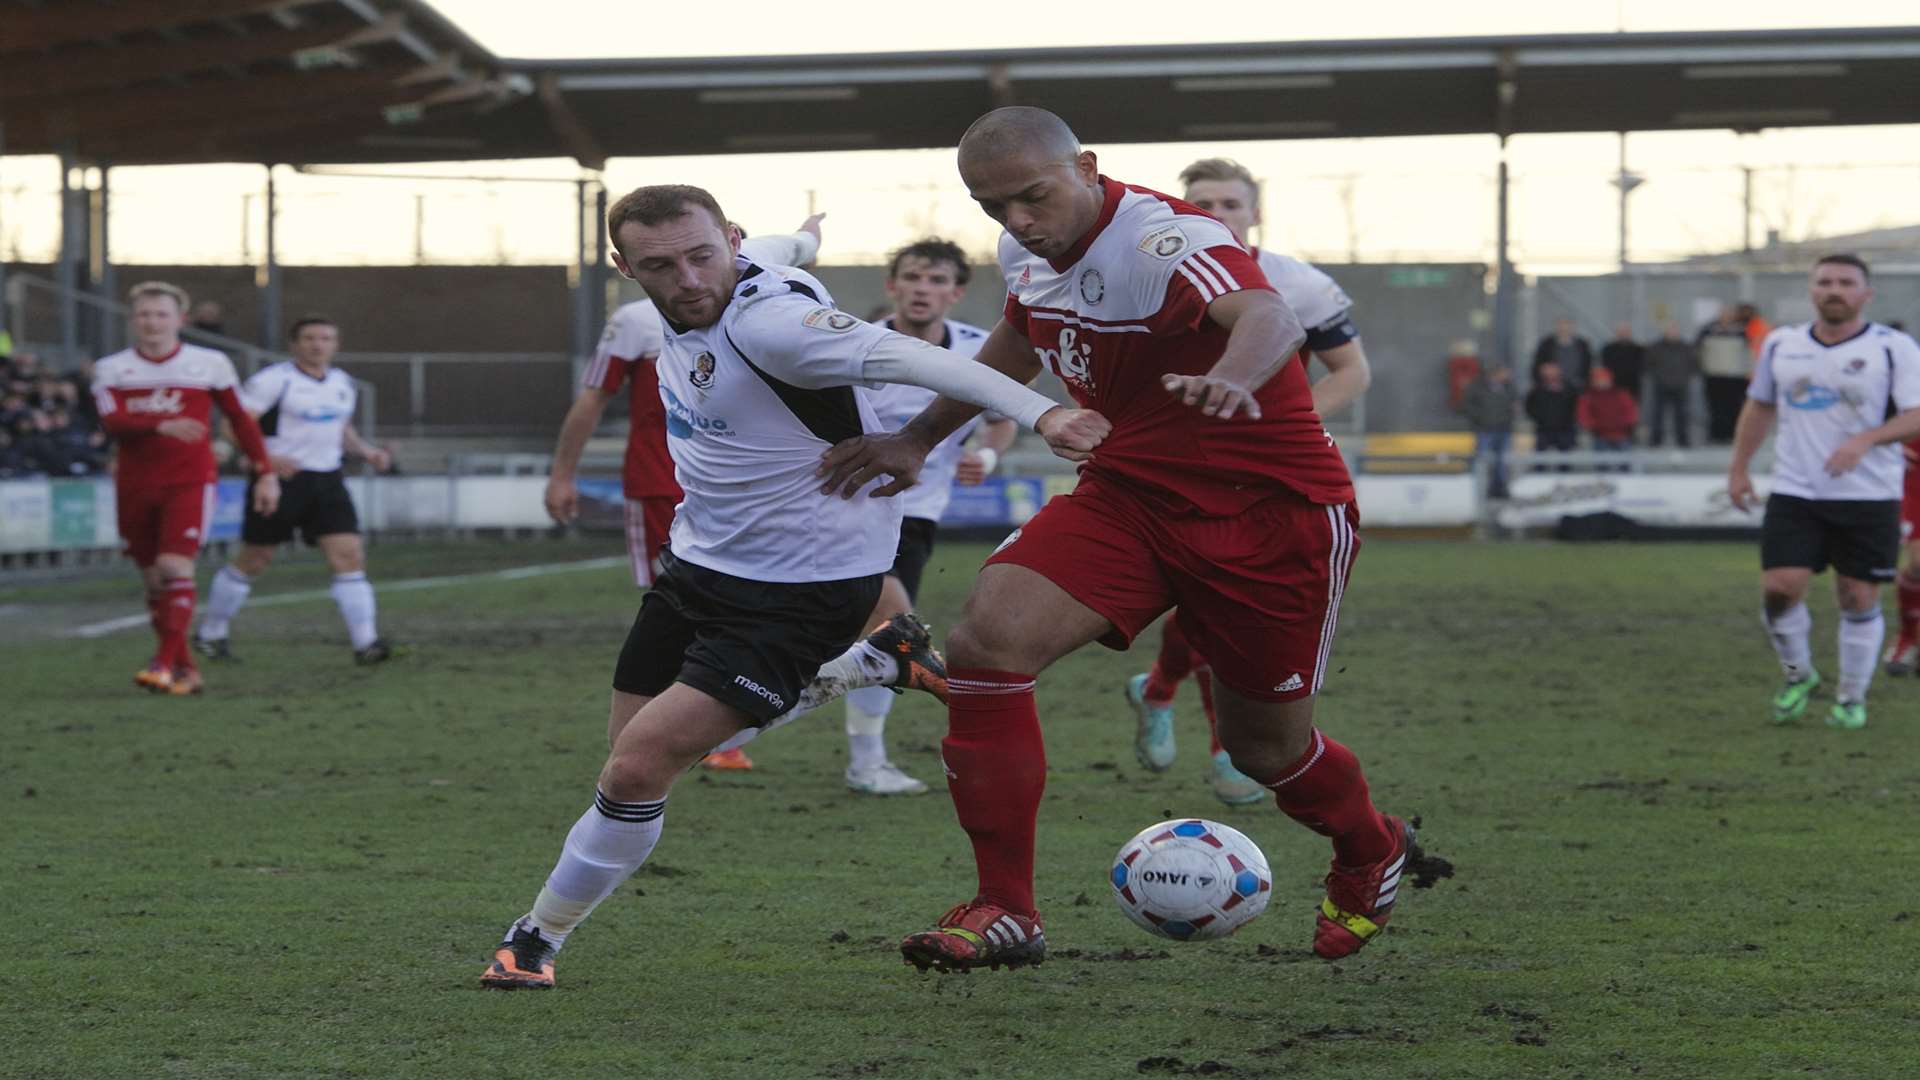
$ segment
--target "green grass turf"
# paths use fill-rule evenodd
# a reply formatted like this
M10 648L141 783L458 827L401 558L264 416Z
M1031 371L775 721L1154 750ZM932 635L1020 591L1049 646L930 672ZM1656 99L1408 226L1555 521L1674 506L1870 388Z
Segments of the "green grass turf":
M127 685L147 646L144 632L9 647L0 667L0 954L0 1075L39 1077L1109 1077L1146 1074L1297 1077L1891 1077L1913 1074L1920 1057L1920 901L1912 896L1920 759L1913 681L1880 681L1865 732L1764 725L1775 669L1756 625L1756 559L1748 547L1478 545L1371 540L1361 554L1319 719L1362 757L1382 807L1424 817L1423 841L1459 867L1455 878L1404 896L1388 934L1355 959L1328 965L1306 955L1325 844L1266 807L1226 810L1203 785L1204 737L1190 688L1181 698L1181 760L1167 775L1135 766L1119 683L1151 657L1085 650L1041 678L1052 773L1041 821L1039 891L1053 953L1041 969L944 977L904 968L894 944L972 890L971 856L944 794L882 802L846 793L838 708L755 743L756 772L692 777L675 791L656 857L574 936L551 994L481 992L474 980L503 926L526 908L590 791L603 750L606 679L636 599L620 568L384 596L384 628L418 645L413 656L376 670L352 667L335 613L325 600L245 612L233 631L243 665L213 669L204 699L151 699ZM1201 946L1149 938L1114 910L1104 872L1120 842L1154 820L1189 813L1222 818L1255 836L1277 869L1273 908L1235 938ZM378 549L375 580L607 554L604 543ZM941 711L911 698L893 713L893 755L912 773L937 782ZM983 546L947 544L928 577L927 615L950 624ZM1832 600L1816 598L1816 658L1832 678ZM321 584L310 563L279 569L261 593ZM57 620L58 587L0 597Z

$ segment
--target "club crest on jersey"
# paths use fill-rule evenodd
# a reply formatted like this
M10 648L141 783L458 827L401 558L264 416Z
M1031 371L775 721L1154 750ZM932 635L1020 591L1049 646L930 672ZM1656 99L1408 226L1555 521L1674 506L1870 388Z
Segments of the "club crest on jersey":
M1186 250L1188 246L1188 239L1178 225L1167 225L1144 236L1137 246L1139 250L1156 258L1171 259Z
M828 307L820 307L812 310L802 320L804 326L829 333L845 333L850 331L860 322L855 317Z
M1098 269L1089 267L1083 271L1079 279L1079 291L1083 301L1089 305L1098 305L1104 297L1104 278Z
M1844 373L1850 375L1857 375L1866 368L1866 360L1862 358L1853 358L1844 369Z
M714 356L709 352L702 352L695 357L693 368L688 373L690 383L697 389L704 390L710 388L713 382L716 365Z

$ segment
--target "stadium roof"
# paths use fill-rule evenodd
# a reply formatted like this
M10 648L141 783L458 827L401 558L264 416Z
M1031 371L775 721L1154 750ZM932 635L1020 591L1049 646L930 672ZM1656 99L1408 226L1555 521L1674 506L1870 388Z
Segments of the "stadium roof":
M0 111L7 153L50 153L69 146L82 159L127 164L193 161L320 163L569 156L596 168L609 156L949 147L972 119L997 104L1038 104L1063 113L1088 143L1813 126L1920 122L1920 27L985 50L964 52L544 61L496 58L419 0L177 0L164 4L75 0L47 7L0 0Z

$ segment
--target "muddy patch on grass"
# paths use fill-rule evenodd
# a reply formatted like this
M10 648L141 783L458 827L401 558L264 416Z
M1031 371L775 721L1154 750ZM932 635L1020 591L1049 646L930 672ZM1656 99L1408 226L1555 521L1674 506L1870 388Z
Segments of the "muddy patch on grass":
M1059 950L1050 954L1050 958L1054 958L1087 962L1115 962L1126 963L1170 959L1172 954L1166 950L1147 950L1137 951L1129 947L1115 951L1105 952L1096 952L1074 948Z

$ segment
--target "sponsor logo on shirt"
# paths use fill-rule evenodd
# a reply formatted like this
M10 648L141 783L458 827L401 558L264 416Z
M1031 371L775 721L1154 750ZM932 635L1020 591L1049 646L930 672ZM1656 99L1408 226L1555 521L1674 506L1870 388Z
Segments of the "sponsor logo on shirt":
M829 333L847 333L859 324L859 320L852 316L831 308L821 307L812 310L802 320L804 326Z
M1168 225L1147 234L1138 244L1139 250L1156 258L1163 259L1171 259L1188 249L1188 239L1178 225Z
M690 383L696 388L704 391L712 386L716 366L714 356L709 352L702 352L696 356L693 367L688 373Z
M1057 349L1035 347L1035 352L1041 363L1070 385L1085 391L1092 391L1090 368L1092 350L1088 344L1078 342L1077 329L1069 326L1061 326Z
M724 419L708 417L684 405L664 384L661 388L665 400L667 433L672 438L691 439L698 433L723 437L733 436L734 432Z
M1089 306L1098 305L1104 297L1104 278L1098 269L1089 267L1083 271L1079 279L1079 291L1082 298Z
M146 395L127 398L125 407L129 413L152 414L177 414L184 410L184 399L180 390L171 388L156 390Z

